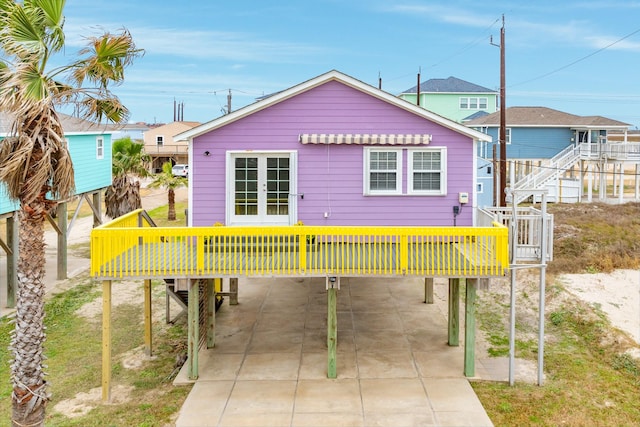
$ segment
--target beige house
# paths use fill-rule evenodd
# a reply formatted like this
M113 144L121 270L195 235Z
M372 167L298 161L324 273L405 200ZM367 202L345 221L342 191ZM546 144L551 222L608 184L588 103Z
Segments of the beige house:
M173 164L188 164L188 144L187 140L174 140L174 136L178 134L200 125L200 122L176 121L149 129L143 135L145 153L151 157L150 167L150 171L155 173L161 171L162 165L166 162L170 162Z

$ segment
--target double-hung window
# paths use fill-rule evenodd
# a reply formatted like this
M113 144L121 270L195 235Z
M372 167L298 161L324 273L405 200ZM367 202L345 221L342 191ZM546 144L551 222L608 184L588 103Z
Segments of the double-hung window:
M104 138L100 136L96 138L96 159L103 159L104 157Z
M156 145L160 147L161 146L163 146L164 142L164 136L162 135L157 135L156 138Z
M408 169L407 173L408 189L408 194L437 195L442 195L446 194L446 148L429 148L427 149L412 149L408 150Z
M389 149L365 148L365 186L364 191L366 195L402 194L402 149Z
M459 97L459 108L465 110L469 109L474 110L486 110L488 107L488 97Z

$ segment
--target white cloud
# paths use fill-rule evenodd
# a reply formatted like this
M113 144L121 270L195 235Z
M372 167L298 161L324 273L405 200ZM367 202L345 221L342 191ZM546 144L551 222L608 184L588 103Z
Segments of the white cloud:
M486 28L490 24L498 18L498 16L481 15L469 9L463 9L437 5L422 5L399 4L385 8L384 11L398 13L416 16L428 17L435 21L438 21L472 27Z
M255 34L236 32L212 31L196 30L142 26L133 26L128 28L132 35L137 47L144 49L147 55L161 55L185 58L206 59L222 59L236 61L245 61L269 63L276 63L296 61L303 57L310 58L320 53L327 52L325 48L301 43L285 41L275 41L261 38ZM74 47L84 47L86 36L101 34L108 30L115 33L120 26L106 24L102 27L91 26L73 22L65 24L65 32L67 36L67 45Z

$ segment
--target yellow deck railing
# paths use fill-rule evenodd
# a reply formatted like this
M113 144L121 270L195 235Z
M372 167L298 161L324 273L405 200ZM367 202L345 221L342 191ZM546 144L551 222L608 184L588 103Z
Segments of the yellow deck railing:
M390 276L406 275L463 277L502 276L508 267L508 229L497 222L490 227L299 226L266 226L152 227L140 220L141 209L94 229L91 234L91 274L97 278L111 278L259 276L297 276L302 275L323 276L327 275Z

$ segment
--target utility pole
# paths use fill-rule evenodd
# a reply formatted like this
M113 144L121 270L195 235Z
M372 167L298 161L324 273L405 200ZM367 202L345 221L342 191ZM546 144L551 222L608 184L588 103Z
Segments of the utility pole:
M418 71L417 78L417 87L416 85L417 98L416 105L419 106L420 106L420 93L421 89L420 85L421 75L421 66Z
M500 154L500 185L498 190L499 194L499 206L506 207L506 195L505 191L506 187L507 165L506 144L506 106L505 61L505 19L503 14L502 17L502 25L500 33L500 44L494 44L491 38L490 44L500 48L500 125L499 132Z
M232 96L231 89L229 89L227 97L227 109L226 114L230 114L231 113L232 103L231 104Z

